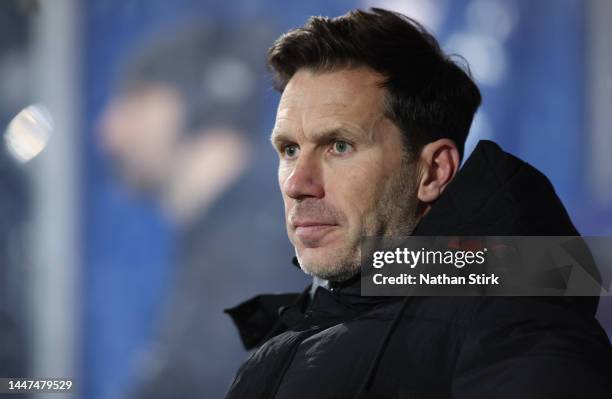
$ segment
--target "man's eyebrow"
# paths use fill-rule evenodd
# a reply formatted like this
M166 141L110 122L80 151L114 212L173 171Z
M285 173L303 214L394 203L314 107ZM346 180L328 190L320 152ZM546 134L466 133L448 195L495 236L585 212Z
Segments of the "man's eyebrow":
M281 143L284 143L293 141L290 134L285 132L278 132L275 130L273 130L270 136L270 142L275 146Z
M363 137L362 133L356 130L343 125L339 125L331 128L326 129L316 132L311 135L313 141L322 142L331 140L337 138L346 138L356 140Z
M320 142L324 142L329 141L335 138L344 138L356 140L364 137L368 133L357 131L359 130L343 125L340 125L324 129L320 131L309 134L311 141ZM270 137L270 141L275 144L295 141L292 134L286 132L273 130Z

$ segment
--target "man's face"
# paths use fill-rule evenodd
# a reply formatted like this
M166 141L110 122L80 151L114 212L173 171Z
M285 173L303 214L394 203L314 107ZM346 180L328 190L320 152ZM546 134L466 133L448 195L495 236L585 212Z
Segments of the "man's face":
M101 119L101 137L103 146L106 152L112 159L120 174L133 187L144 191L156 190L163 182L172 164L177 139L179 135L183 116L182 102L175 91L160 84L151 84L146 86L131 90L113 99L105 111Z
M357 68L326 72L315 72L302 68L291 78L282 95L271 140L280 155L278 175L285 206L286 224L289 238L295 248L298 259L305 272L329 280L344 280L358 272L360 260L360 241L363 236L406 235L411 233L417 221L416 175L414 164L407 161L400 130L383 113L385 90L380 87L383 77L369 68Z

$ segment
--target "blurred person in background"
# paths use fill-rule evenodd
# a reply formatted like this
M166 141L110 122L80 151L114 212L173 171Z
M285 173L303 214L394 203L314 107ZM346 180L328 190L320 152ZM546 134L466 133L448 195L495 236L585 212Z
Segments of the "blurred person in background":
M265 48L269 41L269 31L260 24L245 24L246 28L230 30L220 28L207 20L150 41L129 60L121 74L117 92L107 105L99 123L102 144L122 179L133 193L154 196L159 202L160 208L178 230L180 239L175 277L156 338L144 355L134 364L135 382L129 398L212 398L224 396L237 367L246 355L229 320L221 311L248 293L256 293L264 287L271 289L301 286L304 278L284 261L292 252L282 228L282 208L273 179L275 164L270 155L265 135L257 133L261 130L259 85L262 80Z

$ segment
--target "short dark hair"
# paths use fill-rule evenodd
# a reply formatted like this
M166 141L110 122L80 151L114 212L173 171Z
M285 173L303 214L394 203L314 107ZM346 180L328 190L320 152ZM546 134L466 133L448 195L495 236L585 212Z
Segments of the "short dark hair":
M281 92L298 69L304 68L325 72L346 68L368 66L385 77L382 85L387 91L385 110L388 116L404 133L406 146L409 154L414 154L420 151L424 145L440 138L448 138L454 141L462 158L465 143L474 115L481 102L480 91L470 76L469 69L465 71L442 51L436 39L418 22L402 14L372 7L369 11L355 10L337 18L311 17L304 26L290 31L279 37L268 52L268 67L275 73L275 88Z

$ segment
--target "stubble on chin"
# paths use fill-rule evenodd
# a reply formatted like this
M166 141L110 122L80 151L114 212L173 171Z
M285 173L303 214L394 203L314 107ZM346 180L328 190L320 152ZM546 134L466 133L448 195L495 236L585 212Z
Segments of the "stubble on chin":
M335 281L339 282L347 280L360 272L360 247L356 245L356 248L329 249L327 250L319 249L322 251L327 252L320 255L322 259L306 261L297 255L300 266L305 273L314 277L330 281Z

